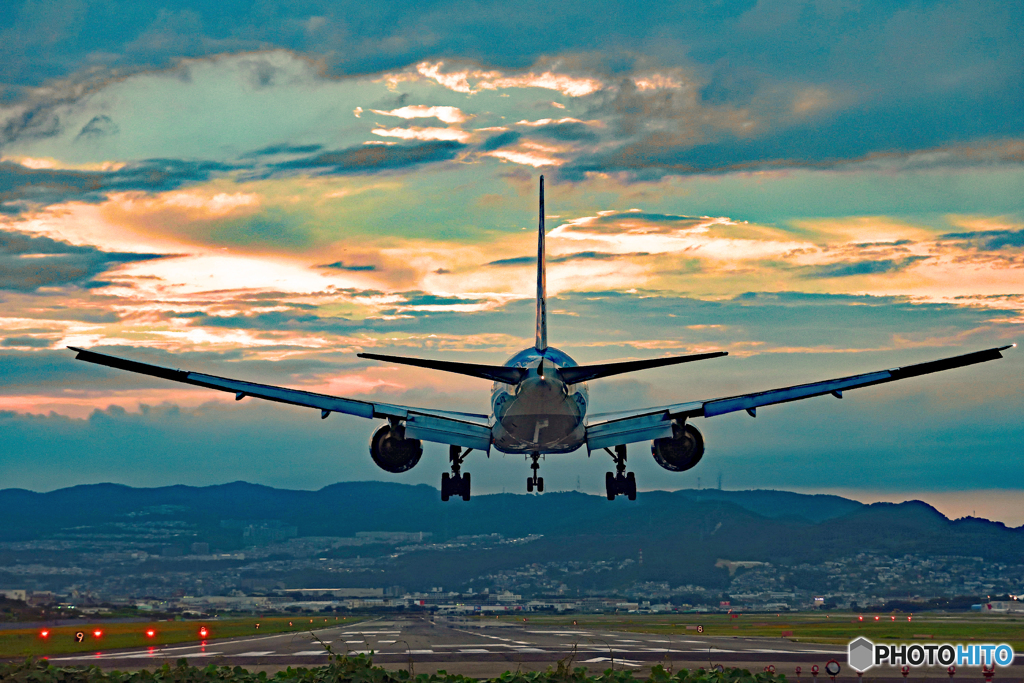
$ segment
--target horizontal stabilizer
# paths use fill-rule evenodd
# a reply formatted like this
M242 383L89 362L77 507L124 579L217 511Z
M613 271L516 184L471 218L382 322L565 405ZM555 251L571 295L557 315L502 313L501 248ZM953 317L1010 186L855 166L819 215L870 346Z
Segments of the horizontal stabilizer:
M527 376L527 370L520 368L455 362L374 354L370 353L359 353L357 357L408 365L449 372L487 379L492 381L510 384L518 384Z
M562 380L568 384L574 384L600 378L642 370L719 357L728 355L727 351L643 360L591 365L565 368L559 368L558 372Z

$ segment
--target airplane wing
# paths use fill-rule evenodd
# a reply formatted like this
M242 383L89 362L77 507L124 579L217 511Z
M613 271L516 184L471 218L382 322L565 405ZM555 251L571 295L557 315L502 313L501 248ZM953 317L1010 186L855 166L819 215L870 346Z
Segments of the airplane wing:
M236 400L251 397L299 406L320 409L322 419L334 412L369 418L389 418L405 420L407 437L489 451L491 432L486 415L409 407L369 401L363 401L268 385L152 365L74 347L67 347L77 352L76 359L110 367L178 382L235 394Z
M741 395L637 410L592 415L587 425L587 442L589 450L671 436L671 423L673 418L710 417L743 410L754 416L758 407L782 403L829 394L842 399L843 391L890 382L1002 358L1001 352L1016 345L1008 345L948 358L874 372Z

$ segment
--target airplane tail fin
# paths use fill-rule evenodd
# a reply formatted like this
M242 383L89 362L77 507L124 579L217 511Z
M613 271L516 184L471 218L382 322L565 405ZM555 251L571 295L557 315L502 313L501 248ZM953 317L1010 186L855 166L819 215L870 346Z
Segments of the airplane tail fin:
M546 274L545 251L545 220L544 197L544 179L543 174L540 178L538 242L536 313L536 338L535 347L537 351L543 352L547 347L546 310Z

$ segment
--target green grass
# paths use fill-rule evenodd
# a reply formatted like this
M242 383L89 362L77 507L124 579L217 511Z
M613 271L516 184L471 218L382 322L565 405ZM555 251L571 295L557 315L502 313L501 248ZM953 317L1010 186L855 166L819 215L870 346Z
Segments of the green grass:
M1008 643L1018 651L1024 648L1024 618L1003 615L953 614L922 613L913 615L909 622L906 614L883 615L865 614L862 622L857 614L844 613L814 614L743 614L734 616L725 614L613 615L526 616L530 624L550 625L622 630L666 635L693 636L698 634L697 626L703 629L700 635L726 637L775 637L793 640L837 644L845 644L859 636L865 636L873 641L896 640L903 642L968 642L972 640L982 642Z
M364 617L299 616L230 618L202 620L122 623L86 622L77 625L48 628L0 630L0 657L6 658L31 656L42 657L61 654L186 643L199 643L204 641L199 632L204 625L208 630L206 640L291 632L303 632L344 624L352 624L362 621ZM84 640L80 644L75 637L76 632L84 633ZM154 630L154 637L147 636L147 630ZM43 630L49 630L48 638L41 635ZM103 632L98 638L93 635L96 630Z

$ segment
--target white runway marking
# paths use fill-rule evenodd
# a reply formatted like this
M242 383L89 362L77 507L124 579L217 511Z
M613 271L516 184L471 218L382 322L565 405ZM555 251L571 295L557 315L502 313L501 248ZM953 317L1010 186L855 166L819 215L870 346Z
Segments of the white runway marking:
M378 640L377 642L380 644L393 644L397 641L393 640Z
M324 655L328 655L327 651L323 650L310 650L308 651L302 651L294 653L293 652L294 656L301 656ZM286 654L280 656L288 656Z
M459 652L462 653L470 654L485 653L489 653L489 651L485 649L477 648L470 648L466 649L460 649Z
M470 635L497 640L505 642L514 642L510 639L486 634L482 633L473 633L466 631L460 631L461 633L465 633Z
M408 650L407 654L434 654L434 650L430 649L416 649L412 650ZM401 654L403 653L398 653Z
M539 648L529 647L522 647L513 649L517 652L526 653L530 652L533 653L543 653L548 651Z
M602 657L592 658L593 659L583 660L586 663L612 662L627 666L636 667L642 666L642 663L624 659Z

